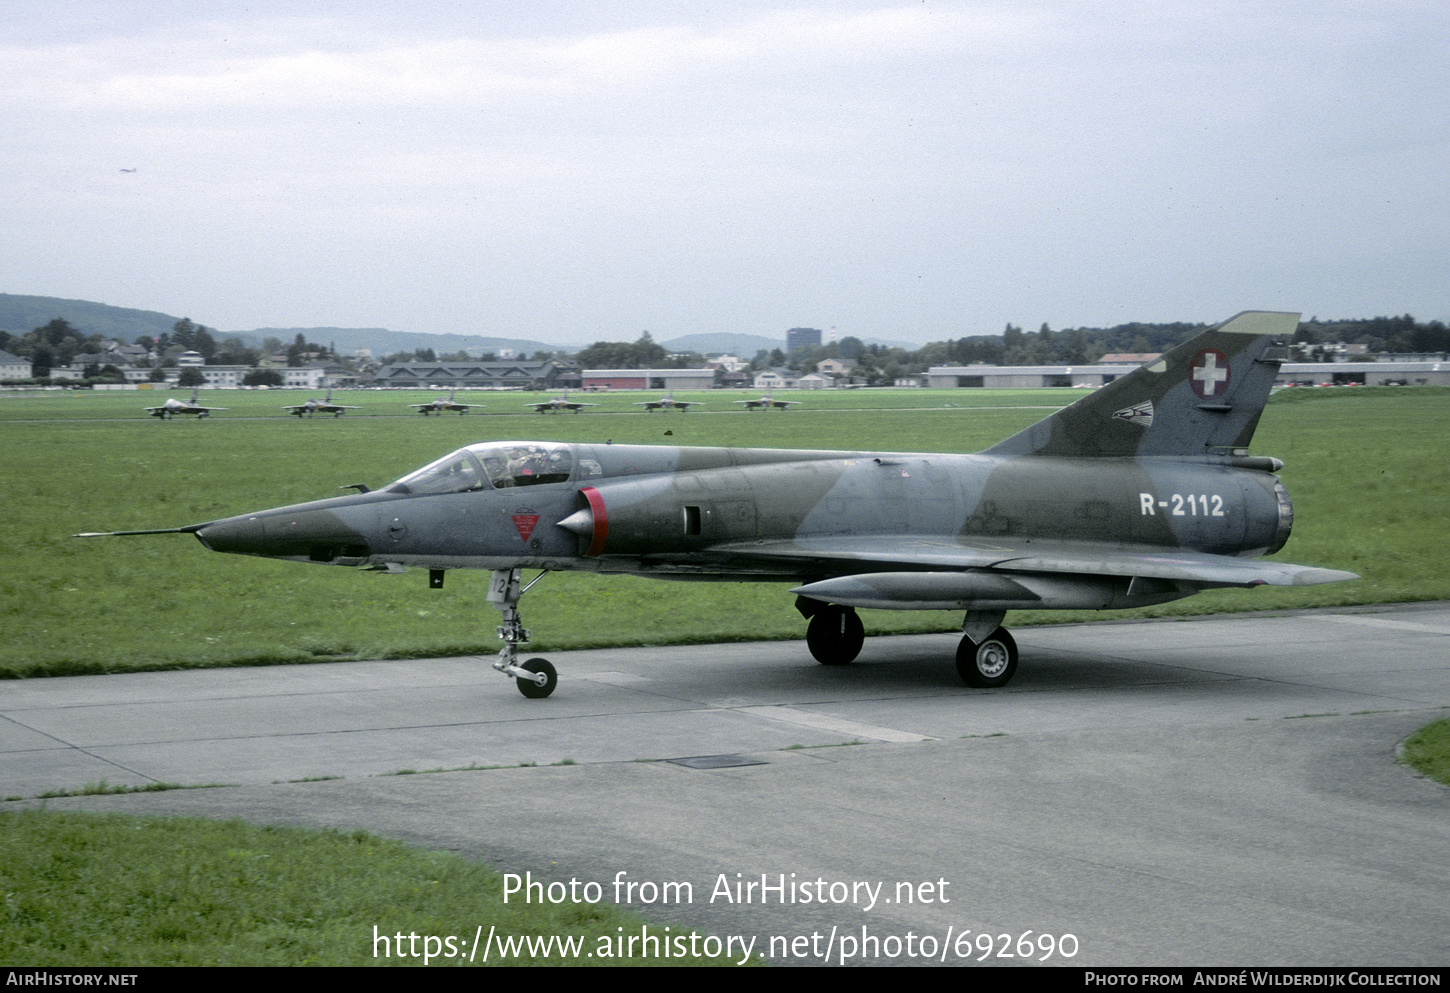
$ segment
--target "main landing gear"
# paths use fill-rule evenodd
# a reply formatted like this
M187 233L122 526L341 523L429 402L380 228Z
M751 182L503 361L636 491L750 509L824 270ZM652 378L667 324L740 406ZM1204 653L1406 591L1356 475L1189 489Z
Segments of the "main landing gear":
M1013 676L1018 665L1019 652L1014 640L1008 631L1000 626L1004 615L1004 611L967 611L962 628L964 633L956 653L956 664L959 675L968 686L979 688L994 688L1005 686Z
M969 686L976 688L996 688L1004 686L1012 679L1018 665L1019 651L1010 633L1001 626L1004 611L968 611L964 619L963 637L954 656L959 676ZM864 643L864 627L854 608L822 603L802 597L797 600L797 609L809 619L806 636L807 645L813 657L823 665L846 665L857 657Z
M523 628L518 606L521 596L548 573L546 569L526 585L521 586L521 569L494 570L487 598L502 612L502 622L496 631L505 644L493 665L495 669L516 679L518 690L527 698L546 698L553 692L557 684L557 673L554 666L543 658L530 659L521 665L517 664L518 646L530 641L530 632Z
M864 643L864 627L854 608L826 605L816 611L810 618L807 630L807 645L813 657L823 665L844 665L853 661L858 655Z

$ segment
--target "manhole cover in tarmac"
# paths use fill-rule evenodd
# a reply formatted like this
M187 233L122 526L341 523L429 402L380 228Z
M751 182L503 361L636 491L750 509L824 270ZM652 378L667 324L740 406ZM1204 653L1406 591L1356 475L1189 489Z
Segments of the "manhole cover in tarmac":
M666 760L672 763L694 769L713 769L768 764L764 761L736 754L723 754L704 756L677 758Z

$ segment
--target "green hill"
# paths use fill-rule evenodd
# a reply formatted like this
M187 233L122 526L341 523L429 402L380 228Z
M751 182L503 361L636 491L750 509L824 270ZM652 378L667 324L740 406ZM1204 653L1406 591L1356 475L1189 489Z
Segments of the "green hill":
M25 334L58 318L63 318L84 335L98 334L130 342L140 336L154 337L171 330L179 318L157 312L118 307L96 302L40 296L13 295L0 293L0 329L17 334Z

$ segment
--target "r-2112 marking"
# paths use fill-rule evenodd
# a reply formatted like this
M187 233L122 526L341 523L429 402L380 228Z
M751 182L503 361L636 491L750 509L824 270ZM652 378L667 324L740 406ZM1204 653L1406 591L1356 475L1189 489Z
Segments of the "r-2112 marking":
M1201 516L1224 517L1223 498L1218 494L1171 494L1169 499L1155 501L1153 493L1140 493L1140 509L1143 516L1155 515L1158 509L1172 507L1170 514L1174 516Z

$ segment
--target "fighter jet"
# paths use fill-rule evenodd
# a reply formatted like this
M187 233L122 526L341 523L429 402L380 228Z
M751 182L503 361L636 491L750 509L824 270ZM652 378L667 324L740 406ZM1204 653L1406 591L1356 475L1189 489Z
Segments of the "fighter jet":
M335 404L330 400L332 391L330 387L323 401L312 397L303 404L286 406L283 409L300 418L320 413L330 413L339 418L348 409L361 409L360 407Z
M188 402L169 397L162 406L144 408L150 416L160 418L164 420L180 415L196 415L200 418L206 418L211 412L226 410L230 408L222 408L201 406L197 402L198 388L194 388Z
M648 401L636 402L632 405L644 406L647 413L660 409L666 410L679 409L686 412L691 406L705 405L703 401L683 401L674 399L672 389L667 395L656 401Z
M746 409L769 409L773 408L784 410L790 405L799 405L801 401L774 400L768 393L757 400L739 400L733 402L745 405Z
M562 412L567 410L579 413L585 407L597 406L597 404L569 400L567 388L562 397L553 398L547 401L524 405L532 408L538 413Z
M1247 449L1300 315L1248 311L1168 351L1164 355L977 455L665 447L534 442L483 442L459 449L375 492L354 494L155 532L192 533L212 551L393 571L426 567L436 588L449 568L491 569L489 599L502 614L498 668L528 697L549 696L558 681L553 664L538 658L518 664L519 646L530 641L518 611L521 596L550 571L575 570L679 579L790 582L812 656L828 666L852 662L865 642L858 609L961 610L964 633L954 656L960 677L971 687L1002 687L1014 676L1020 652L1002 623L1006 610L1131 608L1168 602L1211 588L1318 584L1355 578L1352 573L1255 559L1281 550L1289 536L1294 512L1274 458L1249 454ZM542 571L524 586L523 569Z
M434 412L441 414L448 412L455 411L462 415L468 412L470 405L455 402L454 397L456 390L451 390L447 398L440 397L428 403L409 405L419 410L420 414L426 416Z

